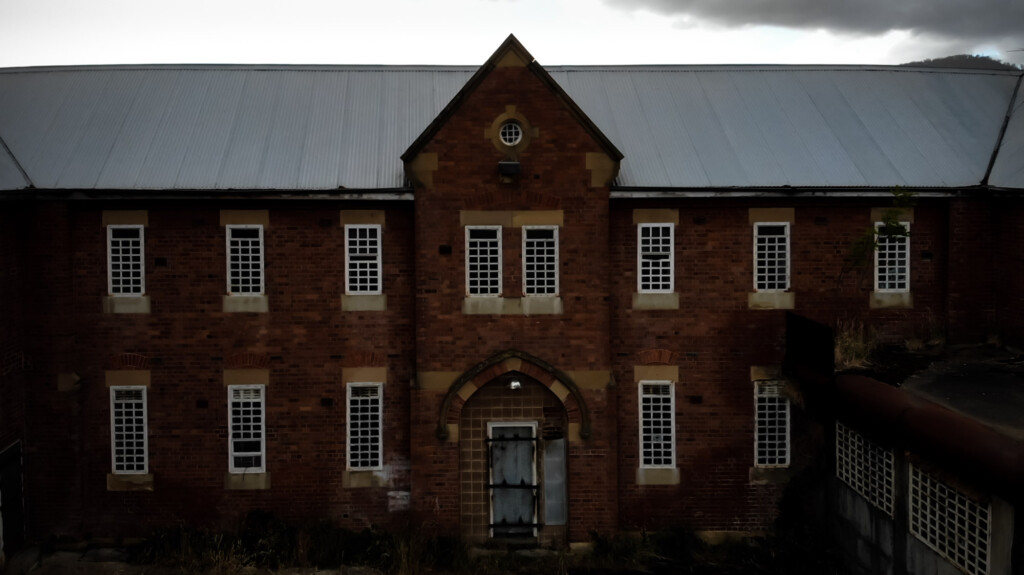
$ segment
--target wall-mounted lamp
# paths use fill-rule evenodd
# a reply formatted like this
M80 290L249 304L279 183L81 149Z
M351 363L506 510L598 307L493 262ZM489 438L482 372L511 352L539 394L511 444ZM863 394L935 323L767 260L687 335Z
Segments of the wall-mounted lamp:
M511 178L520 174L520 163L517 161L498 161L498 170L500 175L504 178Z
M522 385L520 381L516 379L513 380L509 382L509 389L513 391L516 391L521 389Z

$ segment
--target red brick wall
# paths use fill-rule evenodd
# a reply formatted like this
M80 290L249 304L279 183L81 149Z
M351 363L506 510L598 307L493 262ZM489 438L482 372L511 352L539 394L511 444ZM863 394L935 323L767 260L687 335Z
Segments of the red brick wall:
M41 271L31 298L35 310L37 371L33 374L29 450L39 532L132 532L142 525L186 521L200 524L225 523L252 508L264 508L290 519L329 517L355 528L389 521L387 490L408 490L408 381L412 378L411 213L405 208L389 209L383 238L384 284L389 306L386 312L341 312L339 299L344 289L344 238L336 204L293 207L272 204L243 206L270 210L270 226L265 230L267 314L222 313L221 297L225 290L225 242L218 209L238 206L206 204L150 206L146 240L146 285L153 312L147 315L103 314L102 299L106 292L105 231L101 224L101 208L139 207L86 205L46 207L35 218L34 257ZM148 397L150 464L156 490L151 493L107 492L106 477L110 470L109 397L103 372L121 352L149 357L152 382ZM265 491L226 491L223 484L228 462L226 395L223 373L234 356L245 353L267 359L271 379L267 392L267 467L273 487ZM342 367L362 367L372 355L377 366L389 368L385 391L385 462L392 480L388 488L342 488L345 465L345 394ZM81 377L79 392L56 392L56 372L73 371Z
M1021 288L1024 284L1024 204L1015 198L1003 198L994 202L992 209L993 224L982 232L992 237L993 257L992 279L998 312L994 321L993 332L1001 335L1005 343L1020 349L1024 344L1024 292Z
M795 292L795 312L834 326L838 319L862 321L883 341L897 343L926 333L934 321L944 326L945 216L943 203L921 201L916 208L911 244L913 309L869 310L869 295L873 289L872 261L862 269L843 270L852 242L871 226L870 209L886 203L878 200L829 201L695 200L673 201L614 201L611 214L612 346L618 390L620 516L623 527L652 528L681 524L701 529L760 530L770 528L783 485L752 485L748 478L753 462L753 389L750 379L750 366L781 365L784 353L784 311L748 309L747 298L753 287L753 231L747 216L751 207L794 207L795 220L791 226L791 291ZM679 486L637 486L638 446L637 389L632 377L638 351L661 348L674 352L681 375L676 387L677 453L681 479ZM636 227L632 222L633 208L674 208L680 211L676 233L676 289L680 295L680 310L632 310L631 298L636 289ZM801 412L796 411L793 424L797 453L794 468L808 455Z
M992 277L997 270L994 257L997 234L992 203L984 199L960 199L949 200L948 230L949 272L947 279L949 304L948 330L951 343L970 343L984 340L989 334L994 334L993 324L996 317L994 292L998 288ZM1008 237L1012 243L1015 239L1011 233Z
M608 370L609 362L608 261L607 257L608 189L590 187L590 172L586 170L586 153L603 151L565 105L525 67L507 67L494 69L459 107L421 152L437 154L439 167L433 176L433 188L416 188L417 370L463 372L497 352L517 348L563 370ZM565 311L563 315L523 316L463 315L465 243L459 210L531 210L563 209L564 225L560 231L560 289ZM592 438L569 447L569 535L571 540L587 540L590 529L607 532L615 528L614 431L607 390L586 390L585 397L595 423ZM440 442L433 434L444 392L420 390L413 394L413 455L414 505L448 531L457 532L459 518L458 445ZM496 164L506 157L482 134L511 105L540 131L518 158L522 172L515 183L500 183ZM504 296L521 297L521 229L503 229L504 270ZM452 246L449 256L438 253L441 245Z
M19 204L7 206L0 213L0 452L22 438L24 419L24 373L28 361L24 344L24 306L23 287L24 277L20 246L25 206Z

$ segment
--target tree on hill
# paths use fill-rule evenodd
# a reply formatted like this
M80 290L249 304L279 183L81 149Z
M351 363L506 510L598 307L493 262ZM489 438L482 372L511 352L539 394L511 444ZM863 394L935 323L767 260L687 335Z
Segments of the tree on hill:
M983 56L964 54L960 54L950 56L932 59L928 59L900 64L900 66L905 66L947 68L983 69L1000 70L1021 70L1021 66L1010 63L997 60L988 56Z

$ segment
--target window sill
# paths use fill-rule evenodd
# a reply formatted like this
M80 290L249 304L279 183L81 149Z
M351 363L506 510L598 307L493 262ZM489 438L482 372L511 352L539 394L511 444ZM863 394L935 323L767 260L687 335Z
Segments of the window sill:
M271 484L270 477L270 473L265 472L247 473L229 473L225 473L225 490L265 490L270 489Z
M632 296L632 309L637 310L679 310L679 293L634 293Z
M151 311L150 304L150 300L148 296L106 296L103 301L103 312L113 314L149 314Z
M138 491L143 491L152 492L154 489L154 479L152 474L108 474L106 483L108 491L123 491L127 492Z
M517 298L489 297L467 297L463 299L462 313L466 315L521 315L525 316L538 315L559 315L563 313L563 303L560 297L552 297L533 296Z
M752 310L770 310L774 309L781 310L791 310L795 308L795 292L753 292L748 295L748 308Z
M636 485L678 485L680 482L679 468L650 468L638 467L636 474Z
M267 313L269 309L268 297L264 295L251 296L233 295L225 295L223 298L223 312L228 313Z
M782 484L788 482L790 478L790 467L755 467L749 468L748 478L750 485L765 485Z
M387 307L387 296L383 294L374 294L352 295L347 294L341 296L341 301L342 311L386 311Z
M343 474L342 478L343 482L343 488L358 488L381 487L387 487L387 480L382 470L346 470Z
M872 292L869 302L870 309L908 309L913 308L913 300L911 292Z

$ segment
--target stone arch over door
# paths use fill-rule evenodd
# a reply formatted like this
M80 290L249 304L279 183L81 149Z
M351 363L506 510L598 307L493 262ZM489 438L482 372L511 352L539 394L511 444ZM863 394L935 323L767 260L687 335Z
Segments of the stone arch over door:
M591 433L590 415L583 397L577 386L568 375L540 359L520 350L508 350L494 355L465 372L451 385L442 402L436 434L439 439L446 440L450 437L449 425L458 425L465 403L483 386L503 375L513 372L518 372L536 381L552 392L564 404L569 424L569 438L588 439Z

